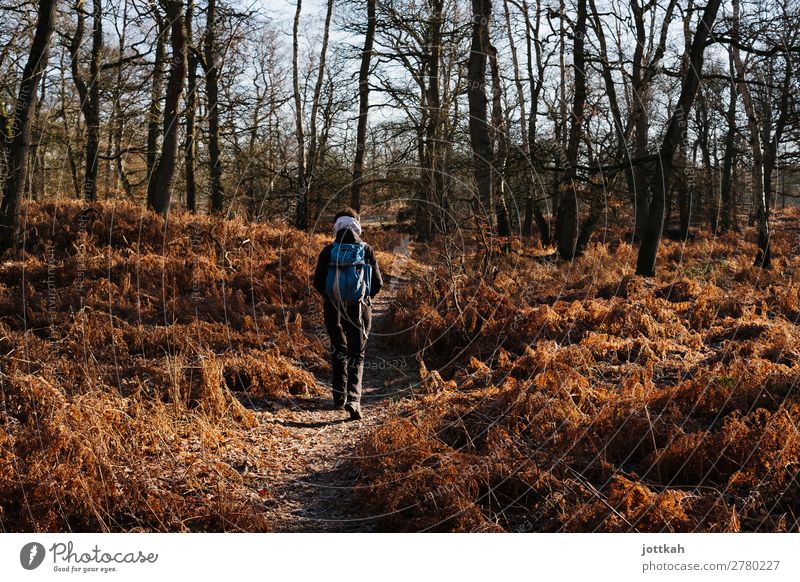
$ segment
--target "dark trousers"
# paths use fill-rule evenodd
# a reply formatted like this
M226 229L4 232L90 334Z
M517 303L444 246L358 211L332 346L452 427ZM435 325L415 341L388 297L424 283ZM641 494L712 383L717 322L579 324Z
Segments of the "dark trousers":
M324 320L331 342L331 351L333 374L332 384L334 400L360 403L362 388L362 379L367 337L371 324L371 306L367 304L345 306L339 311L327 297L324 302Z

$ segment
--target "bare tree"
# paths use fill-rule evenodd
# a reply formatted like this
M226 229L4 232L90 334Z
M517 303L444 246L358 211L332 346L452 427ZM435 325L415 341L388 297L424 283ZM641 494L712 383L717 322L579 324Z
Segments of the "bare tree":
M688 71L682 82L681 91L676 107L667 127L657 159L656 170L652 185L653 198L650 204L647 221L637 259L637 275L654 276L658 247L660 243L663 228L666 194L669 188L673 169L673 158L683 138L694 98L700 84L706 44L719 8L720 0L709 0L698 25L690 49Z
M185 161L186 201L187 209L196 213L196 180L195 173L196 139L197 84L197 73L199 62L197 56L197 50L194 44L194 14L195 4L194 0L187 0L185 31L187 48L187 84L186 107L185 113L186 123L185 151L184 155Z
M186 44L184 25L183 4L182 0L166 0L166 19L171 31L170 38L172 55L169 75L167 83L163 121L163 141L161 154L156 167L153 182L152 197L148 197L151 207L166 218L169 212L178 141L179 104L185 78L187 65Z
M149 8L155 23L155 32L156 36L152 69L151 96L148 117L146 155L147 181L147 195L148 205L154 207L156 165L158 164L159 152L159 143L161 138L162 114L161 102L163 98L164 80L164 61L166 42L166 37L169 25L161 11L159 3L154 0L149 0Z
M520 112L519 118L523 156L530 175L529 188L524 196L525 206L525 215L522 234L529 237L532 233L532 224L535 219L539 228L542 244L549 244L549 226L541 211L541 207L535 187L539 181L537 173L541 172L541 166L532 154L531 142L535 141L538 98L543 83L544 69L542 65L541 44L538 38L540 22L540 11L538 6L533 24L531 21L527 1L523 0L521 7L525 23L527 54L527 61L532 109L529 118L526 114L526 100L522 82L516 44L514 38L509 7L509 0L504 0L504 14L516 89ZM534 78L532 48L534 43L538 68L538 81ZM535 44L531 36L536 35Z
M113 147L112 157L116 167L117 185L121 185L129 198L134 198L133 187L128 177L125 165L123 147L123 136L126 124L126 107L123 103L123 93L126 88L125 52L127 47L127 41L126 30L130 22L129 12L130 0L124 0L120 8L112 4L112 10L121 9L121 14L112 11L115 30L118 36L117 55L118 59L114 66L116 70L115 81L111 90L111 101L112 105L111 120L109 129L111 136L109 146Z
M649 86L645 81L645 65L643 61L647 37L644 16L644 6L640 5L639 0L630 0L631 13L635 27L635 47L632 61L631 80L631 126L634 136L633 157L639 160L646 154L649 129L648 113L649 95ZM640 164L633 168L633 191L635 210L634 239L640 242L642 238L650 201L644 169Z
M560 257L565 260L571 260L575 256L578 233L578 199L577 172L579 149L582 138L586 97L585 44L587 13L587 0L577 0L577 16L573 30L574 44L573 54L574 86L573 102L565 160L566 168L559 190L559 197L556 224L556 233L557 249Z
M427 121L425 132L424 165L425 187L429 204L424 210L425 219L417 221L424 224L423 231L427 238L431 233L431 218L436 213L439 217L439 229L445 230L447 221L443 211L445 204L443 197L443 177L445 170L441 167L443 154L441 135L443 122L440 77L443 13L443 0L432 0L430 4L430 18L425 37L428 43L425 48L427 87L425 102L427 110Z
M473 17L472 26L472 41L468 67L468 87L467 91L470 117L469 126L473 157L473 172L478 194L478 199L485 217L483 221L493 228L492 172L493 154L487 118L487 98L485 84L487 57L491 48L489 25L492 17L491 0L472 0Z
M298 220L298 227L307 228L308 214L308 206L311 195L311 189L315 186L314 182L316 177L318 159L322 151L320 135L318 125L318 120L322 91L325 79L330 28L333 11L333 0L328 0L323 30L322 44L320 50L316 81L312 97L309 126L309 138L308 153L305 166L305 200L304 204L305 212L305 225L302 220Z
M772 101L774 97L770 88L770 84L777 76L774 71L774 59L768 59L765 68L770 75L763 91L762 106L764 122L762 126L762 139L764 146L764 196L768 214L773 202L773 194L772 177L777 162L778 150L784 135L791 114L792 102L792 80L795 75L794 71L796 67L788 53L784 58L784 68L783 77L777 97L777 116L772 123L773 114ZM794 27L794 36L798 34Z
M685 179L677 179L673 181L677 195L679 221L678 238L684 240L688 239L691 220L692 209L695 203L694 196L696 181L694 177L695 171L693 167L695 160L688 160L688 140L683 139L677 148L678 165L684 169L679 175L683 178L693 176L691 180ZM680 71L681 78L685 77L691 64L689 60L689 54L692 40L691 19L695 11L694 6L694 0L688 0L683 20L684 50ZM702 88L699 87L696 99L696 109L702 109L704 101ZM699 140L703 139L702 132L695 141L695 151ZM689 117L685 120L688 131ZM671 192L667 190L668 200Z
M26 184L28 168L32 118L36 100L36 93L48 61L48 57L56 10L56 0L39 0L38 4L36 25L33 39L15 104L13 118L9 119L10 126L5 133L3 143L4 157L9 162L0 209L0 254L15 246L19 225L19 202Z
M735 139L737 128L736 120L737 88L735 67L731 53L729 57L730 82L729 87L729 99L726 114L727 129L725 136L725 147L723 157L723 165L721 181L721 190L722 204L720 220L720 230L724 232L737 227L734 197L732 191L732 183L733 165L735 150Z
M302 0L297 0L293 26L292 72L295 113L295 126L297 145L297 186L295 204L295 212L294 223L297 228L306 229L308 222L308 197L307 186L305 182L306 173L305 169L306 157L305 134L304 130L302 98L300 83L299 58L299 30L302 4Z
M66 159L68 166L70 175L70 179L74 193L76 199L81 199L83 191L80 181L77 158L71 136L70 114L68 112L68 103L72 100L68 94L67 89L66 71L67 69L65 62L66 55L62 52L60 56L59 71L59 96L62 106L61 105L60 117L62 121L61 131L63 132L63 143L66 150ZM6 128L5 122L2 128Z
M304 229L308 228L310 191L313 181L319 147L319 137L317 133L317 120L322 89L325 77L326 61L331 21L333 9L333 0L328 0L316 81L311 102L310 118L307 150L304 128L304 115L299 78L298 54L299 48L299 28L302 0L297 0L293 31L293 77L295 112L295 123L297 135L297 178L298 186L295 203L294 223L297 228Z
M366 148L366 139L369 104L369 74L374 42L376 23L376 0L367 0L367 26L365 34L364 46L361 55L361 61L359 73L359 110L356 134L356 148L351 189L351 207L359 211L361 204L361 186Z
M224 192L222 184L222 168L220 156L219 129L219 61L220 51L216 41L217 11L216 0L208 0L204 46L204 53L205 81L207 104L209 173L210 177L210 207L212 212L218 212L222 210Z
M88 82L81 71L79 50L83 40L85 21L84 0L78 0L76 4L77 26L68 48L70 55L72 76L79 96L81 108L87 126L87 137L85 149L85 168L83 192L84 199L91 201L96 200L98 159L100 140L100 98L99 83L100 61L103 42L102 19L102 0L92 0L92 43Z
M495 203L495 213L497 229L497 234L502 237L510 236L511 228L505 194L506 178L506 167L508 156L508 130L502 106L502 100L503 92L496 48L491 44L488 56L492 86L492 139L494 143L493 152L493 173L496 178L492 180L493 191L492 198Z
M753 201L754 205L759 250L756 259L756 266L770 267L771 258L770 253L770 235L764 184L764 159L761 141L761 122L746 80L746 69L741 57L739 46L740 28L741 17L739 0L732 0L733 14L733 24L731 52L736 71L739 92L741 96L747 119L753 159L752 174Z

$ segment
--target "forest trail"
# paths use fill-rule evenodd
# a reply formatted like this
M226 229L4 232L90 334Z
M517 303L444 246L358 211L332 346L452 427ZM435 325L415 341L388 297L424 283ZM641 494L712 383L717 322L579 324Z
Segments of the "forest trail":
M395 296L400 278L384 274L385 288L373 301L373 322L367 346L363 379L362 410L364 417L361 421L350 421L346 410L332 410L332 392L329 378L316 378L322 394L313 398L289 399L277 402L264 402L262 407L248 404L256 412L259 424L249 439L272 443L263 452L270 464L269 474L259 474L251 485L258 492L272 531L281 532L313 532L374 531L377 518L363 507L355 489L357 475L351 461L356 453L356 446L368 432L402 409L404 400L418 380L418 367L413 357L404 356L389 344L390 333L385 330L389 307ZM261 440L258 434L262 431L271 437Z

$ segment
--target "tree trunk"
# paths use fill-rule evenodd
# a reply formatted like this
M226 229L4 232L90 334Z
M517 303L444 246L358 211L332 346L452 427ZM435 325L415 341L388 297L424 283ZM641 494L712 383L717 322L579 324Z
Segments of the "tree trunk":
M770 138L768 124L764 124L764 196L768 214L774 197L772 185L772 175L776 165L778 149L790 114L790 104L792 73L794 62L787 56L784 80L781 87L778 117L775 123L774 132Z
M427 193L430 204L427 210L430 214L439 216L438 224L441 231L445 231L447 218L444 212L443 189L443 171L441 167L441 160L443 152L441 141L441 131L442 117L441 113L440 74L441 47L442 41L443 0L432 0L427 55L428 60L427 69L427 82L426 104L428 110L426 132L426 150L425 161L427 177L426 184Z
M71 132L68 120L66 115L61 115L62 121L62 131L64 131L67 162L69 167L72 187L76 199L81 199L82 195L82 186L80 182L77 162L70 136ZM62 102L67 102L65 70L66 70L64 53L61 53L60 62L59 96ZM6 121L4 112L0 112L0 114L3 118L3 156L0 164L4 170L7 166L6 151L5 147L7 139L11 139L6 134ZM8 126L10 132L10 120Z
M508 0L503 0L503 6L506 28L506 34L509 44L514 80L520 112L520 116L519 121L520 125L522 148L522 152L525 158L526 165L530 164L530 150L529 135L526 126L527 121L526 110L526 102L521 77L516 45L511 24L510 12L508 4ZM493 70L493 84L495 83ZM528 22L526 20L526 32ZM532 180L532 185L536 182ZM496 60L496 51L494 56ZM526 198L530 198L529 194Z
M630 4L636 30L636 45L634 51L632 67L632 90L631 123L634 133L634 159L641 159L647 152L647 143L649 128L646 93L649 89L643 82L643 58L646 36L643 9L636 0L631 0ZM634 241L641 242L647 219L651 193L646 183L646 169L640 165L633 167L633 193L635 209Z
M505 175L508 152L508 140L507 129L504 119L502 107L502 89L496 48L491 45L488 56L490 65L492 88L492 134L495 145L493 149L494 171L497 179L493 181L494 191L491 196L495 202L495 213L498 236L507 237L511 234L510 222L505 197Z
M722 207L720 221L720 230L725 233L734 227L736 210L732 190L732 178L734 151L734 141L737 129L736 118L736 111L737 93L736 84L733 80L736 75L732 55L729 60L731 79L729 91L729 101L726 116L727 128L725 140L725 148L723 158L723 165L721 181L721 187Z
M564 260L572 260L575 255L578 232L577 166L584 119L584 107L586 99L585 53L584 49L587 14L587 0L577 0L577 15L573 32L574 40L573 58L574 78L574 93L566 155L566 168L563 180L559 186L559 200L556 221L556 237L559 256Z
M192 212L196 212L196 179L195 175L196 135L197 79L198 59L193 48L194 7L194 0L188 0L186 12L186 20L185 31L188 50L187 55L187 85L186 108L185 114L186 122L185 159L186 197L187 209Z
M688 238L692 212L694 204L695 175L694 173L697 150L697 141L695 141L692 160L690 161L687 150L685 137L678 147L677 156L680 161L680 166L683 177L674 184L677 192L679 222L678 239L684 241ZM682 77L686 76L690 65L689 56L692 41L691 28L691 18L694 11L694 1L690 0L683 19L684 51L680 72ZM698 105L702 105L703 97L702 91L699 87L695 100ZM697 140L702 139L702 131L700 131ZM686 120L687 127L690 120L687 115Z
M28 174L28 197L32 200L38 200L45 190L45 178L44 174L46 170L44 162L47 144L43 142L41 128L36 136L32 133L34 128L32 125L31 144L32 155L28 158L31 167ZM32 115L32 119L36 119L45 99L46 85L43 81L39 86L40 91Z
M220 212L223 207L222 167L220 158L218 89L219 83L219 51L216 41L216 0L208 0L206 30L204 47L206 68L205 79L207 102L207 111L209 135L208 140L210 187L210 206L212 212Z
M716 235L718 231L719 215L721 211L721 204L715 188L711 156L711 145L710 141L711 123L709 113L709 108L705 93L701 89L698 100L697 114L699 130L695 148L699 148L701 153L703 171L700 179L695 189L700 193L700 203L705 201L711 233ZM692 171L696 171L696 165ZM688 237L688 225L686 235Z
M101 0L92 0L92 45L90 61L90 76L88 82L81 73L79 49L83 39L85 22L84 9L84 0L80 0L76 3L77 21L76 31L68 46L71 62L71 72L80 100L80 108L86 122L87 136L85 151L85 167L83 191L83 197L87 202L96 200L97 182L97 173L100 133L99 81L98 77L103 39L102 26L102 9Z
M673 158L686 132L686 127L694 98L700 83L706 41L713 25L721 0L708 0L701 20L698 24L690 50L690 67L682 83L681 92L675 111L670 119L659 153L653 186L653 198L650 205L646 225L637 259L637 275L654 276L658 247L660 243L663 227L666 194L669 188L672 176Z
M374 41L376 22L376 0L367 0L367 26L359 73L359 114L357 126L355 159L351 187L351 199L350 204L353 209L360 212L361 202L361 185L366 147L366 138L369 104L369 73Z
M127 177L122 149L123 136L125 124L125 118L121 101L124 75L121 63L117 68L116 75L116 82L112 90L113 116L113 126L111 130L112 135L114 156L116 167L117 180L115 184L115 189L121 184L128 198L132 200L134 195L132 186ZM128 0L124 0L123 5L121 27L118 44L119 56L123 55L126 45L126 37L125 30L129 21L128 12L129 4Z
M306 182L306 173L305 166L306 162L305 139L303 123L303 113L302 100L299 77L300 73L298 61L299 43L299 27L302 4L302 0L297 0L293 26L292 72L293 86L293 94L295 109L295 123L297 146L297 190L295 200L295 210L294 223L296 228L304 230L308 227L308 194Z
M580 256L585 252L592 235L600 220L604 206L605 199L600 191L593 191L588 216L581 226L579 232L576 244L575 256ZM599 190L597 187L595 190Z
M431 190L428 186L427 155L426 132L429 125L428 117L429 111L426 105L428 93L426 83L426 77L421 73L417 82L420 89L420 121L416 130L416 136L417 154L421 170L418 188L416 195L415 228L418 242L426 242L432 239L432 218L430 194Z
M541 177L543 170L543 165L539 156L536 152L539 96L542 88L545 74L545 65L542 58L542 49L539 34L541 19L541 0L537 0L536 9L536 17L532 25L527 0L522 0L522 9L526 24L527 70L529 79L531 102L527 131L527 139L531 156L531 191L526 193L524 235L529 236L532 232L532 222L535 221L539 229L541 243L546 246L550 244L550 224L543 214L539 198L539 192L544 193L544 187ZM534 80L533 67L534 58L532 52L534 48L538 75Z
M178 136L179 104L185 78L187 65L186 48L186 41L184 33L183 4L182 0L167 0L166 5L166 14L171 30L170 39L172 50L172 55L165 100L164 115L162 152L155 170L154 187L152 202L152 208L166 219L168 215L170 206L172 182L177 154Z
M317 121L322 89L324 82L326 70L326 61L333 7L333 0L328 0L318 67L317 68L317 77L312 98L309 128L309 143L305 166L305 206L306 224L303 228L307 228L310 201L312 200L312 191L315 185L315 180L317 169L317 163L322 149L320 145L321 140L317 126Z
M740 5L739 0L732 0L734 22L732 35L735 41L731 47L739 88L748 121L753 160L752 178L754 213L758 242L758 251L754 265L769 269L771 261L769 226L764 184L764 161L758 117L746 80L746 71L740 56L740 52L738 47L740 19Z
M32 118L36 100L36 92L47 64L50 43L56 12L56 0L39 0L36 27L27 62L24 68L10 129L3 141L3 149L8 166L0 211L0 254L15 246L19 225L19 204L27 179Z
M660 68L659 64L665 52L669 27L677 0L671 0L666 8L657 46L650 62L645 62L645 45L648 41L645 13L660 5L653 2L641 3L637 0L629 0L635 29L635 45L632 63L630 91L631 96L630 107L630 115L626 132L626 143L633 131L633 158L639 160L647 154L650 123L649 117L650 99L653 78ZM653 193L648 186L648 168L638 162L630 168L629 187L632 182L631 194L635 208L634 241L641 241L648 217L649 207ZM683 12L692 13L693 1L689 1ZM620 54L626 49L620 45ZM651 19L651 30L654 23Z
M473 171L483 218L475 216L479 223L485 223L491 230L493 209L492 198L492 169L493 155L487 120L487 97L485 89L485 82L487 55L490 49L489 24L491 20L491 0L472 0L473 15L471 49L468 65L468 82L469 124L470 138L473 154Z
M520 116L519 120L522 142L522 151L530 181L529 186L524 196L524 209L525 215L522 230L523 236L532 236L533 220L536 220L540 230L540 235L543 244L547 244L549 237L549 230L543 217L536 193L537 178L535 168L535 164L531 152L531 135L530 128L525 126L529 121L526 111L526 102L520 72L519 60L513 34L508 4L509 0L503 2L507 36L511 53L515 85L520 109ZM528 10L527 2L523 1L522 8L525 24L527 49L528 67L531 85L535 85L532 70L532 41L530 29L531 25ZM534 111L536 106L532 104Z
M558 97L559 109L558 122L554 122L554 131L556 150L554 157L555 165L559 168L564 165L566 153L567 113L567 86L566 79L567 73L566 56L566 44L567 34L565 22L566 18L565 7L565 0L559 0L558 14L559 18L559 86ZM561 200L560 189L564 176L563 172L558 170L553 173L552 214L556 216L557 224L558 206ZM554 236L557 240L557 232Z
M589 0L599 47L599 57L601 62L604 84L608 97L610 109L615 128L615 132L617 140L617 151L616 158L621 161L628 156L626 131L622 119L616 88L608 55L606 39L602 26L602 21L594 0ZM630 165L625 168L625 175L629 192L635 192L634 167Z
M694 202L693 195L689 183L681 183L677 185L678 211L679 222L678 235L678 239L682 241L688 240L691 220L691 213ZM689 164L688 158L684 158L684 163Z
M161 129L162 119L161 102L163 94L164 61L167 27L167 23L161 13L158 2L151 0L151 10L156 23L156 34L151 93L151 99L148 116L147 150L146 155L147 183L147 202L150 207L155 208L155 185L156 167L158 163L159 141L161 137Z
M102 14L102 0L93 0L93 24L92 45L90 63L89 97L85 113L87 126L86 163L84 186L84 200L91 201L96 200L97 184L98 160L100 141L100 103L99 80L100 62L103 45Z

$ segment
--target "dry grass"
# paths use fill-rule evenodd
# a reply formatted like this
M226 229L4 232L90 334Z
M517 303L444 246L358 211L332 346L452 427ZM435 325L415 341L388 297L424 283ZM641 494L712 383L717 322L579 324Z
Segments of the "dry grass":
M756 249L749 231L743 243L736 234L684 244L666 241L661 248L658 278L648 281L634 276L635 250L626 244L593 245L581 259L559 266L544 264L519 251L487 261L470 254L456 275L444 268L419 274L403 291L392 313L395 327L406 330L397 340L419 349L424 383L407 416L383 425L361 445L359 467L366 500L384 514L386 529L555 531L797 531L800 512L800 410L800 334L797 327L800 275L796 231L784 228L774 236L775 267L767 273L751 266ZM798 219L789 213L778 218L788 224Z
M512 253L486 259L472 249L448 263L441 247L416 245L413 259L390 252L406 244L399 232L383 231L372 237L385 270L404 277L388 318L398 334L386 339L419 350L422 381L403 413L377 428L361 444L357 466L365 502L385 517L386 529L487 531L797 531L800 511L800 401L796 387L800 372L800 264L795 214L777 216L775 268L766 273L752 267L753 234L663 245L656 280L634 277L635 248L610 238L569 265L544 264L515 241ZM266 422L251 407L317 395L313 374L329 372L321 327L310 318L315 298L307 280L325 236L311 236L286 228L176 213L168 223L130 204L103 204L84 214L77 202L28 205L25 250L5 258L0 271L0 525L6 531L263 531L272 528L264 508L271 492L259 488L260 477L274 470L271 453L292 428Z
M260 421L242 402L310 396L317 390L311 371L326 371L325 349L316 329L304 320L313 299L307 279L321 241L290 229L176 213L167 223L129 203L101 204L84 213L75 201L29 205L24 218L25 250L7 257L0 268L0 426L0 526L6 531L267 530L271 525L263 519L258 491L248 484L267 466L269 442L252 440L246 431Z

